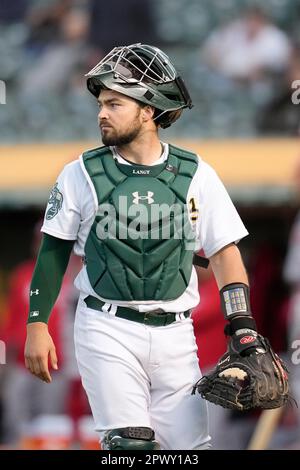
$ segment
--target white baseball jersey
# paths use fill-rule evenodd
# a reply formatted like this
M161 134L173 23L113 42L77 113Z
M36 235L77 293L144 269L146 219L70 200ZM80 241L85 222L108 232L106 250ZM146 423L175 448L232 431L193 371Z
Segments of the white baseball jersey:
M245 237L248 233L237 212L224 186L214 170L199 157L198 167L190 185L187 197L187 203L193 198L199 214L194 228L196 233L197 251L203 249L206 256L210 257L228 244L233 242L237 243L241 238ZM42 231L52 236L67 240L75 240L74 250L77 255L84 256L84 247L98 208L98 202L94 187L84 167L81 155L79 159L65 166L58 178L56 187L60 194L61 203L55 216L47 217L47 212L52 208L48 205ZM177 312L193 308L199 303L198 283L195 268L193 268L189 283L183 294L177 299L172 301L140 302L112 302L116 305L128 306L142 312L160 308L169 312ZM95 293L90 284L84 265L75 281L75 285L83 295L91 295L102 299ZM168 158L168 144L163 143L164 151L160 159L154 163L159 165ZM114 156L120 163L131 164L118 155L115 148L111 147Z

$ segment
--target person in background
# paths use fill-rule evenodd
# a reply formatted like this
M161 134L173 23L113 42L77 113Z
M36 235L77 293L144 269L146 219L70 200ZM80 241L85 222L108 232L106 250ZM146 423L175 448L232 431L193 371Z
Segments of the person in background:
M243 16L213 31L203 46L203 57L209 68L224 77L245 84L259 82L270 74L284 73L288 65L291 49L290 41L286 34L268 19L263 10L259 8L251 8L246 10Z
M32 242L32 257L15 267L11 275L9 292L7 302L7 316L1 332L1 339L5 341L7 351L6 366L2 377L3 387L3 439L5 443L18 445L23 432L32 419L42 414L58 414L65 413L68 388L68 377L65 358L68 353L66 345L67 338L68 316L69 310L72 306L72 297L74 297L74 289L72 283L74 275L71 271L78 269L78 263L76 259L71 262L63 283L61 293L54 307L52 316L49 325L57 346L57 352L61 368L61 374L54 374L52 383L50 387L28 374L24 365L24 348L26 336L25 326L27 318L29 289L41 237L41 222L38 222L34 229L34 234Z
M288 243L286 256L283 268L283 278L290 287L291 291L289 304L288 321L288 336L289 350L291 358L291 367L293 370L291 374L291 384L295 400L300 404L300 378L299 355L297 348L299 351L300 337L300 209L297 213L291 229ZM296 161L293 171L293 181L298 202L300 202L300 155ZM300 425L300 414L298 409L298 421Z

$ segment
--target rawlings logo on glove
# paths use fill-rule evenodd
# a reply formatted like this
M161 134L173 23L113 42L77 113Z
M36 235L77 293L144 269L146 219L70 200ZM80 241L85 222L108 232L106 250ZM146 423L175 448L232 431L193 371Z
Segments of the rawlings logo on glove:
M227 408L239 410L247 410L255 408L269 409L282 407L289 398L289 390L287 369L284 363L272 349L268 340L252 330L236 332L230 339L227 352L222 356L213 371L208 375L203 377L194 385L192 394L198 391L202 397L211 402Z

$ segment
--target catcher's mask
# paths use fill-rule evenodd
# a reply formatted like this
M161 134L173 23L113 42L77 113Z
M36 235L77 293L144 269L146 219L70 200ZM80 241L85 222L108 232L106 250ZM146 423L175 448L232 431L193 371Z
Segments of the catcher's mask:
M182 79L178 74L174 66L166 54L156 47L139 43L127 46L116 47L108 54L91 70L86 74L87 78L87 86L89 90L94 96L98 97L100 93L101 89L109 89L119 92L147 105L153 106L156 110L154 119L160 127L164 128L168 127L180 117L183 108L192 108L192 101L187 89Z

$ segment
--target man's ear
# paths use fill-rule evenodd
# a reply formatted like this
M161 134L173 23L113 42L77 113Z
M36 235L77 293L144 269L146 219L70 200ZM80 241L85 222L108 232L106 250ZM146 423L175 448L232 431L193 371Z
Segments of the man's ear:
M144 122L146 122L154 118L155 110L155 108L149 105L147 105L142 108L142 115Z

